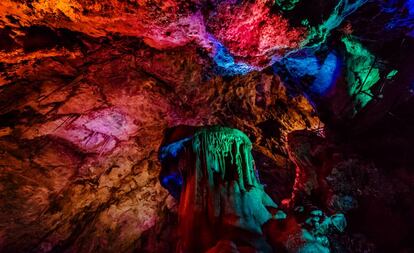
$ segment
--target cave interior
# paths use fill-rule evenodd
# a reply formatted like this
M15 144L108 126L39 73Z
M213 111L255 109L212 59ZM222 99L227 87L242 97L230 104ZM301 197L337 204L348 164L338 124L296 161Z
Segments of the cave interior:
M265 253L278 252L301 253L414 253L414 0L1 0L0 5L0 253Z

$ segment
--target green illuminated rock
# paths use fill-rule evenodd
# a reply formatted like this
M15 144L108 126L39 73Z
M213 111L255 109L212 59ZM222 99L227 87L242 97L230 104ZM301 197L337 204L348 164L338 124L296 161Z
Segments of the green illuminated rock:
M277 212L274 217L276 218L274 219L281 220L286 219L287 217L286 213L281 210L277 211Z
M398 73L398 70L394 69L395 70L391 70L387 75L386 78L390 80L391 79Z
M314 27L308 26L309 33L306 39L301 43L303 47L308 47L317 48L326 41L331 31L336 28L340 26L343 21L347 16L351 14L368 1L366 0L357 0L353 2L346 0L340 0L332 12L328 19L326 19L323 23L319 25ZM306 25L307 23L303 24Z
M346 76L349 89L349 95L353 97L356 108L362 108L366 106L372 99L373 95L370 89L380 80L380 74L379 69L375 67L375 56L373 55L360 43L357 40L350 36L344 36L342 40L348 53L346 62L347 68L347 74Z
M289 11L295 8L297 4L300 0L275 0L275 4L283 10L285 11Z
M235 226L255 232L261 233L261 226L267 221L273 217L265 207L270 207L277 208L277 206L269 196L265 192L263 186L259 181L251 152L252 144L247 136L240 130L216 126L215 127L205 128L199 131L193 136L192 147L195 154L195 164L196 176L198 180L197 187L207 187L206 191L209 192L209 199L213 202L214 212L214 216L228 217L239 217L235 220L231 218L231 226Z
M212 127L214 128L201 129L193 138L193 149L197 155L196 165L197 170L201 169L201 162L204 162L207 169L207 172L210 183L213 179L213 173L218 173L223 180L229 170L229 166L236 166L239 186L242 191L246 191L246 186L258 186L258 181L255 174L254 161L251 152L252 145L248 137L242 132L236 129L220 127Z

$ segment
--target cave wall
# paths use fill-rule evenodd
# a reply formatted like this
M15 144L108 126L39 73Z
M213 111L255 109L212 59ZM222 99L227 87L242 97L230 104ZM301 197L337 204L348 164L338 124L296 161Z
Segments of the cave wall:
M278 177L278 181L290 180L293 184L293 169L288 163L284 145L278 141L289 131L305 128L318 127L319 121L312 108L304 97L290 99L279 79L269 74L256 72L239 78L228 80L218 77L200 82L200 76L210 70L201 68L202 64L191 60L203 58L192 47L160 52L141 45L138 52L127 52L126 47L135 47L139 40L110 45L92 40L93 50L85 57L53 57L37 58L24 63L7 65L12 82L2 86L2 135L1 139L2 193L2 252L23 252L30 250L41 252L54 252L71 251L84 252L124 250L133 250L142 233L155 225L173 205L172 200L158 182L159 165L157 153L165 128L180 124L200 125L209 124L222 124L235 126L246 131L254 141L259 161L263 161L263 170L266 176ZM275 186L268 189L279 197L289 197L289 186ZM154 60L159 64L153 74L145 69ZM275 127L279 128L278 132L270 131ZM169 75L158 77L160 72ZM140 54L148 56L139 59ZM172 79L178 84L170 84Z

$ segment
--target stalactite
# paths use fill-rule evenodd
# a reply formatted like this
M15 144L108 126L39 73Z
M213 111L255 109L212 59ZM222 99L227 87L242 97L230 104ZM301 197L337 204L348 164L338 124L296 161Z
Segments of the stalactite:
M184 176L181 193L179 213L182 248L190 252L210 247L215 243L215 237L239 240L235 237L240 236L239 231L245 231L242 233L253 233L257 239L251 239L250 246L260 249L264 252L270 252L267 244L261 241L263 224L274 218L267 208L277 208L277 206L264 190L263 186L259 181L252 154L252 143L244 133L236 129L218 126L200 128L190 137L168 144L160 149L160 158L164 165L161 178L162 185L173 194L178 181L174 176L179 174ZM207 234L205 238L196 237L195 232ZM231 231L223 235L216 231ZM171 179L173 180L171 187L167 181ZM201 221L199 217L205 217Z
M209 182L212 182L213 173L219 173L223 181L226 175L230 171L229 166L236 166L237 172L237 179L241 190L244 191L251 186L257 186L260 184L254 174L254 162L251 153L252 144L247 136L239 130L222 127L214 127L200 130L193 138L192 146L197 158L196 170L201 170L201 164L204 163L209 177ZM228 157L230 157L230 164L228 161Z

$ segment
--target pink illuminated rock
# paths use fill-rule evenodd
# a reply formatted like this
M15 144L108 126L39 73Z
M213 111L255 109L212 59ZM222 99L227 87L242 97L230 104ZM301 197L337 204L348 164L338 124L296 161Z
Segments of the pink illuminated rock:
M108 135L113 136L121 140L125 140L137 130L137 127L133 124L132 119L120 111L115 109L108 109L110 110L105 110L94 112L90 114L84 119L78 119L80 120L73 123L77 125L82 125L86 127L90 131L102 133Z
M224 44L234 56L236 60L241 60L257 66L261 66L265 65L270 61L272 56L278 57L283 55L286 51L298 48L299 44L306 36L306 29L299 27L291 27L289 23L288 19L276 14L270 13L269 2L265 1L259 1L254 3L246 1L241 4L235 3L231 1L225 1L217 6L217 11L210 16L208 24L208 28L216 38Z
M57 129L55 133L56 135L69 140L88 152L106 153L112 150L118 142L128 140L129 137L136 132L137 127L133 122L131 118L121 111L116 109L104 109L104 110L92 112L84 116L79 117L68 126L65 126Z

